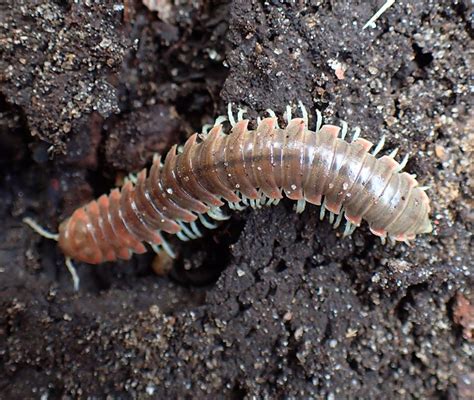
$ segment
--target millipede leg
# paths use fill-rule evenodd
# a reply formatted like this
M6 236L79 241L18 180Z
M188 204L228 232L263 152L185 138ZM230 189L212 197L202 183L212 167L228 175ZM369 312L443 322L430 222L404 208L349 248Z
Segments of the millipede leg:
M326 209L326 199L324 198L322 205L321 203L320 212L320 220L323 220L325 215Z
M195 221L194 221L190 223L190 226L194 234L199 237L202 237L202 234L197 226Z
M344 212L345 211L341 210L337 217L335 224L333 226L335 229L339 227L343 217Z
M306 126L307 128L309 124L308 113L305 107L301 101L302 100L298 100L298 105L301 111L302 117L303 120Z
M323 120L321 112L320 113L319 109L316 109L317 119L316 128L316 132L320 132L319 131L322 125Z
M160 235L162 240L162 241L160 245L150 244L155 253L159 254L161 251L160 246L172 259L176 258L176 254L175 253L172 249L168 242Z
M382 149L385 143L385 135L383 135L372 153L373 156L377 155Z
M353 235L351 234L357 229L357 225L351 224L350 228L349 235Z
M230 216L224 215L220 209L219 207L212 207L207 213L212 219L219 220L226 220L230 218Z
M124 179L124 185L128 181L132 182L133 185L135 185L137 181L137 174L133 173L129 173Z
M354 133L352 138L352 142L356 141L359 137L361 132L361 128L360 127L356 127L354 130Z
M343 237L345 237L350 236L351 232L351 231L353 224L351 224L347 219L346 222L345 228L343 233Z
M395 157L397 154L399 150L399 148L397 148L393 150L388 156L388 157L392 158L396 158Z
M266 109L266 111L270 116L270 117L274 118L278 118L277 117L275 113L272 109Z
M185 241L185 242L190 240L191 239L187 237L184 233L180 231L176 235L180 240Z
M235 203L235 208L237 211L241 211L245 209L247 207L243 205L238 202L239 203Z
M220 125L228 119L227 116L222 115L217 117L214 123L214 126Z
M234 127L236 124L236 122L232 112L232 107L231 103L228 103L227 112L228 110L228 119L232 127Z
M306 200L305 199L301 199L297 201L296 210L297 213L303 213L303 212L305 209L306 204Z
M248 111L245 109L239 108L238 111L237 119L238 121L239 122L243 120L243 118L244 114Z
M364 30L375 22L385 11L395 3L395 0L387 0L381 7L369 20L363 27L362 30Z
M334 223L335 215L333 212L330 212L329 215L329 221L331 225Z
M59 234L53 233L48 231L42 227L35 221L29 217L25 217L22 221L37 233L41 236L42 236L48 239L58 241L59 239Z
M207 136L209 130L211 129L213 125L211 124L204 124L202 128L201 133L204 137Z
M215 229L219 226L216 224L214 224L207 220L203 214L199 214L198 216L200 221L205 228L210 229Z
M348 125L346 121L341 121L342 128L341 131L341 139L344 140L347 134L348 129Z
M80 284L80 279L78 275L75 267L70 257L66 257L65 260L65 264L71 276L72 277L74 290L78 292Z
M186 224L180 221L177 222L181 228L185 235L191 239L197 239L198 237L198 235L195 235L186 225Z
M406 154L402 160L400 164L396 170L394 171L397 172L401 172L406 166L408 162L409 156L409 154Z
M284 116L288 124L291 121L292 117L292 112L291 107L292 106L288 105L287 104L286 109Z

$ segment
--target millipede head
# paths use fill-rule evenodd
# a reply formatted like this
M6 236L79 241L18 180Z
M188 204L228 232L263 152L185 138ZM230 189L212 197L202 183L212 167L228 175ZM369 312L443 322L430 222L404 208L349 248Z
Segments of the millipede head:
M97 264L103 262L103 257L101 252L87 225L88 225L88 217L83 208L80 208L75 211L71 217L59 225L59 238L58 242L59 246L65 255L80 261L86 262L92 264Z

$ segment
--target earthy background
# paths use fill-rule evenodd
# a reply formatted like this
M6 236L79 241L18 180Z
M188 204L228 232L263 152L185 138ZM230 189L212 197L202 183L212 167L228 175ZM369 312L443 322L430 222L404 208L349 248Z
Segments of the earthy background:
M474 377L474 311L472 231L473 221L473 119L468 79L473 67L473 8L470 1L397 1L370 30L360 29L384 1L193 1L150 1L100 2L46 1L2 1L0 13L0 169L0 398L8 398L148 398L274 398L278 397L363 398L472 398ZM297 216L287 200L273 208L237 213L220 227L194 243L172 242L179 255L169 276L157 276L151 267L154 254L136 256L130 261L93 266L77 263L82 288L76 293L55 243L40 237L20 222L27 215L52 230L77 207L120 183L127 173L149 165L154 152L163 152L224 112L229 101L249 108L252 119L269 107L281 115L287 104L302 100L314 116L314 108L321 109L327 121L361 127L363 136L375 142L385 133L388 151L400 146L400 155L412 154L407 167L423 185L430 185L435 232L418 238L413 245L384 246L364 226L346 240L325 221L320 223L316 206Z

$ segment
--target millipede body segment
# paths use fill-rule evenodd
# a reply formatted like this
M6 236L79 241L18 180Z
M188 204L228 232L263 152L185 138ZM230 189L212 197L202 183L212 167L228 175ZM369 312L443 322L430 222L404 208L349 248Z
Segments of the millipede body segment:
M191 239L197 230L195 223L199 220L204 226L213 226L207 218L218 219L226 218L220 208L227 203L231 209L240 209L246 205L256 206L275 204L284 196L298 202L297 210L301 212L307 202L321 206L321 216L327 209L338 226L344 216L347 222L345 234L349 233L364 220L368 222L370 229L375 235L401 241L413 239L417 234L431 231L429 198L412 175L401 171L402 167L393 159L394 155L377 157L369 152L373 143L358 137L349 142L338 136L342 128L331 125L318 126L315 131L309 130L305 109L301 106L304 117L291 119L288 111L286 128L280 128L275 115L259 121L256 130L249 130L248 123L239 111L238 122L229 114L232 129L226 135L222 124L217 121L208 134L191 136L179 152L176 145L168 152L163 163L157 156L149 172L142 170L133 182L129 181L120 189L116 189L78 209L59 226L59 245L66 256L92 264L119 259L129 259L133 253L146 252L145 243L169 249L163 234L176 234L184 240Z

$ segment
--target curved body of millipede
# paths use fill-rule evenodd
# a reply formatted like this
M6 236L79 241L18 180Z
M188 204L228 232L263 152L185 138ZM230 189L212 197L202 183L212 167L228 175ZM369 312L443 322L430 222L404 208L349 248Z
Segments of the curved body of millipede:
M201 235L196 221L208 228L216 227L208 218L219 220L227 218L220 208L226 204L232 209L241 209L246 206L258 207L277 203L284 195L297 202L297 212L303 212L306 202L321 206L321 219L327 209L335 226L346 220L344 235L348 235L364 220L368 222L371 232L380 237L401 241L411 240L418 234L432 231L429 217L430 205L424 187L420 187L413 175L400 171L404 167L394 160L395 152L388 156L376 157L382 143L370 154L372 143L355 135L351 143L345 140L347 125L343 126L342 135L338 138L341 128L330 125L321 126L320 112L315 132L309 129L306 110L300 103L303 118L291 118L291 108L287 108L285 128L279 128L276 116L269 110L271 117L259 120L256 130L249 130L241 109L236 123L229 106L230 134L225 134L221 123L225 118L220 117L208 133L192 135L178 152L176 145L167 153L163 165L157 156L149 172L142 170L133 180L128 180L121 189L116 189L78 209L60 225L58 238L60 247L67 257L93 264L120 259L129 259L133 253L142 253L146 251L144 243L149 243L156 250L164 249L173 254L163 234L175 234L184 241Z

